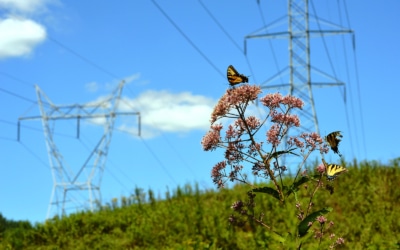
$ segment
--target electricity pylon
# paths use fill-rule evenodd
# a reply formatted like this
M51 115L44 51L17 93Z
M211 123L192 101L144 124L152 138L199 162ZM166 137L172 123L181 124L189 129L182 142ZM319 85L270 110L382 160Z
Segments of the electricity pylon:
M251 34L245 37L245 47L247 43L247 39L263 38L270 39L288 39L289 45L289 65L279 71L261 84L261 88L268 89L275 89L288 88L288 94L300 97L304 102L304 106L300 113L302 128L304 132L315 132L319 133L318 121L314 103L312 87L337 86L341 86L345 87L345 83L334 77L311 65L310 56L310 37L320 37L328 35L347 34L353 34L353 31L344 27L337 25L309 14L308 5L308 0L288 0L288 14L287 16L288 30L284 31L268 32L276 27L285 22L285 18L280 18ZM310 79L315 72L329 81L314 82ZM275 80L288 74L288 82L283 82L279 84L272 84ZM310 20L317 23L318 28L314 29L310 29ZM320 24L324 25L328 29L321 29Z
M47 214L47 218L55 214L64 216L66 214L67 204L73 203L75 208L81 207L88 208L92 211L97 203L101 203L101 197L100 186L113 131L116 116L121 115L137 115L139 119L139 137L140 135L140 112L117 112L123 87L125 83L123 80L109 97L100 101L84 104L62 105L55 105L51 101L37 85L35 85L41 116L20 117L18 123L23 120L41 119L45 137L47 150L53 181L53 188ZM80 167L72 167L68 165L62 154L56 144L54 139L55 121L66 119L77 119L77 139L80 135L80 120L85 119L100 120L103 126L104 132L92 151ZM79 193L83 199L77 199L72 196L71 191L84 191Z

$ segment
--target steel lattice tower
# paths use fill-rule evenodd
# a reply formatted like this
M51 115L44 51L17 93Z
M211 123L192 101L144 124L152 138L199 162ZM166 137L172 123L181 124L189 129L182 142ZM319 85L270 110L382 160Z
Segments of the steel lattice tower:
M312 87L337 86L346 86L343 82L315 67L311 66L310 55L310 37L320 37L328 35L345 34L353 33L353 31L314 16L310 16L309 11L308 0L288 0L288 16L287 14L288 31L269 32L269 30L274 28L285 21L285 18L280 18L272 23L245 37L245 47L247 43L247 39L263 38L270 39L288 39L289 45L289 65L262 83L261 88L268 89L288 88L288 94L300 97L304 102L303 110L299 114L301 118L303 131L319 133L318 121L313 96ZM288 82L279 84L271 84L280 76L289 75ZM329 29L322 29L319 27L316 29L310 29L310 19L319 24L329 27ZM312 82L312 74L315 73L319 75L329 81Z
M41 116L23 117L19 118L19 124L21 120L36 119L41 119L45 137L47 150L53 181L53 187L51 197L47 214L47 218L55 214L60 215L66 215L67 204L72 203L74 208L82 207L94 210L96 203L101 203L101 197L100 186L111 140L116 116L119 115L137 115L139 118L139 136L140 134L140 112L117 112L117 110L124 84L122 81L112 94L106 99L96 102L84 104L62 105L55 105L51 101L39 87L35 85ZM55 121L66 119L77 119L77 137L79 138L81 119L102 119L102 123L104 132L100 138L92 151L80 167L75 166L73 167L69 166L63 156L56 144L54 139ZM72 191L84 191L79 192L81 199L74 198L70 193Z

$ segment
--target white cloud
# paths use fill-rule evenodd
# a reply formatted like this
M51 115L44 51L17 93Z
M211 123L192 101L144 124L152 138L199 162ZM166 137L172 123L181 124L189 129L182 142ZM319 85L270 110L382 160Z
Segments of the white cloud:
M36 46L45 40L46 36L46 32L45 28L41 25L31 20L23 19L11 18L0 20L0 59L10 57L25 56L30 54Z
M93 101L83 104L86 105L88 107L98 107L102 109L110 109L110 108L112 104L110 101L112 98L111 94L106 96L102 96L98 97L95 101Z
M131 82L140 78L140 73L135 73L135 74L128 76L124 78L125 84L129 84Z
M0 0L0 8L6 9L6 10L14 12L31 13L35 12L40 11L45 8L45 5L49 3L52 0Z
M104 126L108 120L107 119L106 117L98 117L94 118L86 119L85 121L90 124L99 125Z
M85 89L90 92L94 92L98 91L99 87L99 84L96 82L91 82L86 84L85 85Z
M118 87L121 82L121 80L113 80L113 81L105 83L102 84L94 81L85 84L85 89L89 92L96 92L102 90L109 91L109 92L113 91ZM130 83L139 79L140 77L140 73L137 73L130 75L123 78L122 80L124 80L126 85Z
M216 101L207 97L198 95L194 95L189 92L173 93L166 91L146 91L136 98L132 99L125 98L120 102L119 111L130 112L135 112L139 111L141 115L142 137L148 138L156 136L161 132L173 132L184 133L193 130L207 130L210 125L210 116ZM131 131L137 134L137 128L128 127L126 124L119 127L121 129Z
M141 138L151 138L159 136L163 133L178 133L183 134L195 130L207 131L210 127L210 122L211 114L217 102L218 101L201 95L194 95L189 92L173 93L166 91L159 91L149 90L134 98L123 97L119 103L117 112L140 112L141 116ZM138 134L138 118L125 118L119 117L115 129L134 135ZM261 106L257 107L254 103L246 108L246 116L252 115L261 118L266 116L266 110ZM111 108L111 96L103 96L92 102L87 105L98 105L103 102L102 108ZM225 126L233 123L236 119L222 118L217 121ZM89 122L98 125L104 125L107 119L94 119ZM231 112L236 113L233 109Z

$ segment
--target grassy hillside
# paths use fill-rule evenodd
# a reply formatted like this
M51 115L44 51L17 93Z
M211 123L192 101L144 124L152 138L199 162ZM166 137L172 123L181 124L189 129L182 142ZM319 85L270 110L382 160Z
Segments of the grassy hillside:
M238 199L246 200L249 187L239 186L227 190L200 192L197 187L185 186L167 194L167 200L156 200L151 190L146 193L138 189L132 196L113 200L106 206L101 207L95 212L81 212L61 218L55 218L32 226L29 222L8 221L0 215L0 249L207 249L288 249L290 245L283 245L275 241L273 236L269 231L254 223L248 222L242 227L230 226L228 218L233 212L230 206ZM316 210L326 207L333 207L333 212L326 214L328 221L334 221L333 229L336 235L345 239L345 243L340 249L400 249L400 188L400 157L392 162L391 166L383 166L375 162L368 162L347 164L348 173L342 175L332 183L335 189L332 195L326 188L319 192L313 201ZM278 204L278 200L257 192L255 214L264 213L264 222L273 227L273 230L282 234L293 234L298 223L294 200L283 205ZM302 245L302 249L318 249L318 243L311 230L306 237L307 241ZM298 199L306 198L307 189L299 189ZM327 249L331 242L327 241L321 244L320 249Z

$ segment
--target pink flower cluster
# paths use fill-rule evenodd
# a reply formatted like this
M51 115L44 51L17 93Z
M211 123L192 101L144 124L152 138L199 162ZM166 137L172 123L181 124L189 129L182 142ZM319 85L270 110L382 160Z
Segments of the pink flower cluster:
M223 161L218 163L212 168L211 175L212 179L214 183L215 184L220 188L224 187L224 183L222 179L223 177L223 175L222 170L223 172L226 166L226 162L224 161Z
M306 147L311 149L312 150L313 150L319 145L323 144L323 140L317 133L313 132L311 133L303 133L299 136L302 138L303 138L306 144Z
M324 164L321 164L316 168L317 172L321 173L319 174L325 173L325 165Z
M290 137L288 141L288 145L291 146L296 146L296 147L301 149L302 148L304 147L304 142L303 142L297 137Z
M260 120L257 117L253 116L248 116L245 120L245 122L242 121L244 120L239 119L235 121L235 125L242 128L243 129L245 129L246 125L250 130L254 130L258 129L261 124Z
M324 224L326 221L327 223L327 221L326 217L322 216L318 216L316 219L320 224Z
M256 100L258 95L261 93L261 88L258 86L249 85L245 84L235 88L228 89L226 93L222 97L214 108L211 117L211 125L218 119L227 115L232 107L235 107L241 104L247 104L248 102Z
M223 127L221 124L214 124L216 125L211 125L211 129L203 138L201 142L202 145L204 150L207 151L214 150L218 145L221 139L220 138L220 132Z
M277 108L281 106L279 105L282 104L287 105L288 108L297 108L302 109L302 108L304 104L302 100L296 97L292 96L289 95L284 97L279 93L272 93L274 94L269 94L262 98L260 100L261 103L272 110Z
M227 148L225 152L225 158L228 162L229 163L239 162L239 161L243 160L242 153L241 153L244 146L240 141L231 142L229 143Z
M276 123L280 123L285 125L289 127L290 126L300 127L300 121L297 115L285 114L274 111L272 112L271 113L271 121Z
M273 124L269 130L267 132L267 141L273 145L274 146L275 146L279 145L280 141L279 136L280 130L280 126L277 124Z
M299 136L304 140L305 144L305 147L312 151L316 149L318 146L318 150L319 148L321 154L326 153L329 151L329 147L325 144L324 143L323 139L317 133L313 132L311 133L303 133Z

